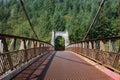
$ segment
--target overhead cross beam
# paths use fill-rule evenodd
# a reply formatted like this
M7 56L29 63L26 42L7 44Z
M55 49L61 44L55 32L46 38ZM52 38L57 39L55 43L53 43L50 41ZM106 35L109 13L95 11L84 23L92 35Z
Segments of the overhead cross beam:
M105 0L102 0L99 7L95 16L93 19L93 20L90 26L83 39L84 41L86 39L92 28L96 20L98 15L101 10L101 9L105 2Z
M25 7L24 4L23 0L19 0L23 10L29 23L30 27L35 35L35 36L39 41L39 39L34 29L32 24L28 15Z

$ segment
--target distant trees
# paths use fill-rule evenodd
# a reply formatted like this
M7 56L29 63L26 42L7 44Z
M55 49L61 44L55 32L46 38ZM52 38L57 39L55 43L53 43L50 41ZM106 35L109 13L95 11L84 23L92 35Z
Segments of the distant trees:
M118 9L118 13L119 19L118 21L119 25L118 23L119 29L119 36L120 34L120 0L119 0Z
M65 50L65 41L63 37L59 36L58 36L55 41L55 50Z
M31 20L37 34L41 40L46 40L44 41L50 42L52 29L53 30L58 31L63 31L67 29L69 31L69 35L71 42L80 41L84 36L98 8L100 1L101 0L28 0L24 0L24 1L26 8ZM5 0L1 0L0 1L0 33L11 34L17 35L21 36L32 37L34 36L29 27L29 25L23 12L20 6L19 1L20 0L6 0L8 2L4 3ZM103 13L101 12L98 17L89 36L88 37L89 39L94 38L99 38L101 37L101 33L100 31L102 25L103 31L103 37L107 37L116 36L118 35L118 20L119 22L118 15L118 0L106 0L103 10Z
M46 11L50 14L48 15L53 15L55 10L55 0L45 0L44 3L44 7L45 11Z
M119 22L118 23L119 19L117 18L119 18L118 13L118 0L112 1L113 0L109 0L107 1L106 1L102 10L100 13L96 22L94 25L95 26L91 33L92 33L92 36L91 37L89 36L91 38L95 38L108 37L113 37L118 35L119 31L119 24L118 26Z

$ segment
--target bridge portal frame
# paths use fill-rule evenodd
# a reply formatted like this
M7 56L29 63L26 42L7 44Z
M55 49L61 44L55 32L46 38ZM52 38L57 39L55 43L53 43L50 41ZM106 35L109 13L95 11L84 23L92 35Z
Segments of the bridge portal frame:
M69 35L67 30L65 31L52 31L52 38L51 43L54 47L55 45L55 39L60 36L64 38L65 40L65 47L69 45L70 41L69 40Z

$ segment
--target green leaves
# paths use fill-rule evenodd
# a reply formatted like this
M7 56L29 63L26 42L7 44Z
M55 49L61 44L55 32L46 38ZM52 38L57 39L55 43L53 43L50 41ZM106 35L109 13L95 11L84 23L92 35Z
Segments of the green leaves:
M52 34L51 36L51 34L52 30L59 31L63 31L68 30L71 43L72 42L74 42L82 40L88 28L89 27L96 12L100 3L100 0L24 0L24 1L26 8L31 20L36 32L40 39L45 41L50 42ZM1 0L0 5L0 33L12 34L22 36L30 37L34 37L34 35L31 31L29 27L29 25L23 12L20 6L19 1L15 0L10 0L7 4L3 4ZM103 14L101 12L99 15L88 38L90 39L93 38L100 38L101 36L101 25L103 28L103 37L107 37L116 36L118 35L118 0L106 0L104 7L103 11L104 10ZM102 20L101 17L103 16L103 21L100 20Z
M64 50L65 48L65 41L63 37L59 36L58 36L55 41L55 50Z

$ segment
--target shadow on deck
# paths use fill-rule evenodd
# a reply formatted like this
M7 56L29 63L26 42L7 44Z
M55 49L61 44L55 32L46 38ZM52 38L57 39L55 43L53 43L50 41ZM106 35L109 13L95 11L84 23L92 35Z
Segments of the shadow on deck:
M19 74L15 76L12 80L114 80L112 79L108 76L94 67L94 66L81 59L74 54L70 52L64 51L56 51L58 52L53 51L55 52L50 52L46 54L39 59L34 63L24 70Z
M21 73L17 75L12 79L10 80L32 80L30 79L34 80L32 79L39 80L43 80L48 69L56 53L57 52L52 53L54 52L50 52L46 54L45 54L39 59L34 63L29 66L28 68L24 69Z

